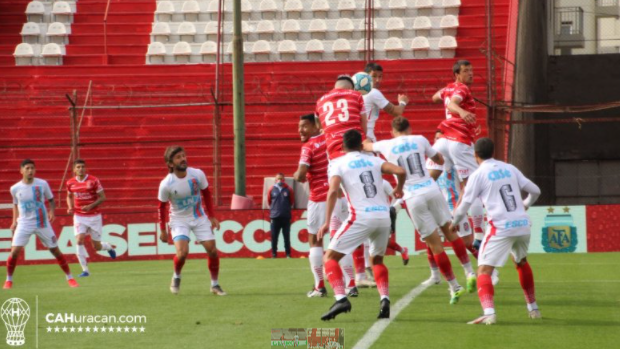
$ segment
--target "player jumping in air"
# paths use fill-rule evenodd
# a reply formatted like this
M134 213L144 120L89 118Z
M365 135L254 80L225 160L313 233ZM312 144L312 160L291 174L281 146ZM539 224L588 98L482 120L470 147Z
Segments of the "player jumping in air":
M170 214L170 233L176 249L176 254L174 258L174 271L170 287L170 291L174 294L179 294L181 279L181 272L189 252L190 232L194 234L197 241L201 243L207 252L208 266L211 277L211 293L222 296L226 295L219 284L218 279L220 262L212 229L219 229L220 225L215 215L207 179L203 171L196 168L188 167L186 154L184 148L177 146L171 146L166 149L164 157L169 173L162 181L159 188L159 212L160 238L161 242L168 242L168 231L166 223ZM208 213L205 214L203 207L203 200Z
M475 145L475 151L476 161L481 165L471 176L465 191L461 204L457 209L451 228L454 231L459 223L466 218L467 211L476 198L480 198L487 209L489 224L479 252L478 269L478 293L484 314L468 324L492 324L496 323L494 300L494 289L491 278L494 268L503 266L511 253L519 275L519 280L524 293L530 319L542 318L535 297L534 279L531 268L526 258L530 239L530 231L531 221L526 210L534 204L540 194L540 188L528 179L515 167L509 164L493 159L494 143L488 138L480 138ZM524 201L521 196L521 190L530 194Z
M383 260L390 232L389 204L386 196L382 189L383 174L397 175L397 185L394 192L396 198L402 198L402 190L406 174L404 170L379 158L361 153L362 147L362 134L355 130L349 130L343 136L344 155L331 162L329 166L329 175L330 187L327 198L327 209L326 216L331 216L337 201L338 191L341 185L344 189L349 206L349 216L346 224L340 227L331 241L324 259L327 277L334 291L336 301L327 313L322 316L322 320L334 319L338 314L351 311L351 304L345 294L343 275L338 263L342 257L349 254L370 237L370 251L377 287L380 294L380 310L378 318L389 318L390 300L389 301L388 272ZM318 232L319 239L329 231L329 224L325 223Z
M89 257L88 253L84 245L86 235L90 235L91 239L92 245L96 251L104 250L109 254L112 259L116 259L116 252L109 243L101 241L102 237L102 217L99 207L106 199L103 188L98 178L87 173L87 169L85 161L81 159L77 159L74 163L74 171L75 177L68 180L66 184L67 192L67 213L74 214L74 231L76 238L76 255L83 271L78 277L86 277L90 275L87 258Z
M55 218L55 205L52 192L47 181L35 177L36 170L34 161L26 159L21 162L20 171L23 179L11 187L10 192L13 199L13 219L10 229L14 233L12 243L11 251L7 260L7 276L3 289L11 289L13 285L13 275L17 262L20 253L30 240L31 235L35 234L54 256L65 274L70 287L78 287L78 284L72 276L67 262L57 245L57 238L51 226ZM49 214L46 206L46 201L50 204Z

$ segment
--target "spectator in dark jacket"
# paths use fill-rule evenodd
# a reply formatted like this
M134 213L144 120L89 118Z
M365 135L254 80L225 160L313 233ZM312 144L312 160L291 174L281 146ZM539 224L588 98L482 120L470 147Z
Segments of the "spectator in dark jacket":
M291 254L290 241L291 209L294 204L294 196L293 189L288 186L284 180L284 174L278 173L275 178L275 185L270 188L268 194L268 203L270 208L272 251L272 257L277 258L277 248L280 229L283 233L286 254L289 259Z

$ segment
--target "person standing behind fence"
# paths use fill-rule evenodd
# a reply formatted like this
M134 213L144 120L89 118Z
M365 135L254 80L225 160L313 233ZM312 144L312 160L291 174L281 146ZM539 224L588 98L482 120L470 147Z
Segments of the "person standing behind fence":
M289 259L291 256L290 239L291 209L294 204L294 196L293 189L286 184L284 180L284 174L278 173L275 178L275 185L270 188L268 192L268 202L270 209L272 248L272 257L276 259L277 255L278 241L280 231L282 230L284 241L286 255Z

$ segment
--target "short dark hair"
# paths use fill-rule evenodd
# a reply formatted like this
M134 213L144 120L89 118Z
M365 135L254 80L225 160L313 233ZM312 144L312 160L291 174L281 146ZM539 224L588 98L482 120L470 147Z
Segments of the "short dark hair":
M315 124L315 115L313 114L306 114L301 116L300 117L300 121L304 120L308 121L313 124Z
M22 168L29 164L33 164L31 165L35 166L35 164L33 160L29 159L25 159L21 162L20 167Z
M392 121L392 128L397 132L403 132L407 130L410 126L410 125L409 121L404 117L400 116L395 118Z
M470 61L466 60L458 60L453 66L452 70L454 75L457 74L459 74L461 69L461 66L469 66L471 65Z
M383 72L383 70L382 66L376 63L372 62L366 64L364 71L367 73L371 73L373 71L379 71Z
M485 160L486 160L493 157L494 149L494 145L493 141L489 138L484 137L477 140L474 147L475 153L480 159Z
M336 81L342 81L340 80L348 81L351 85L353 88L355 85L351 77L351 76L344 74L338 76Z
M172 174L173 170L170 166L167 165L171 162L175 155L179 153L184 151L183 147L177 145L173 145L166 148L164 155L164 159L167 167L170 173Z
M85 160L81 159L76 159L73 164L73 166L75 166L79 164L81 164L86 165L86 164Z
M343 138L343 145L346 150L359 150L362 146L362 136L360 132L356 130L352 129L344 133Z

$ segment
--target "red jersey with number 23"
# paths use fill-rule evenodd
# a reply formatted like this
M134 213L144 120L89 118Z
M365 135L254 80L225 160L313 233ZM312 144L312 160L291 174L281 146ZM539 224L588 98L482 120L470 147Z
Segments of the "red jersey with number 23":
M329 188L328 177L328 160L326 150L325 134L320 134L320 135L313 137L303 144L301 149L300 164L308 166L307 178L309 183L310 191L310 195L309 199L314 202L322 202L326 201L327 193Z
M473 124L469 124L464 121L458 113L453 113L448 110L448 105L453 97L461 98L460 107L465 110L475 115L476 109L476 104L471 94L469 87L462 83L456 82L448 85L440 91L440 95L444 102L446 118L439 126L444 138L470 145L474 142L475 137L480 133L480 126L477 121Z
M315 113L318 117L321 123L325 136L328 158L332 160L345 154L342 148L343 142L343 134L353 128L363 134L361 126L361 114L366 113L364 107L364 101L362 95L357 91L345 89L334 89L321 97L317 102Z
M73 194L74 200L74 214L81 216L95 216L100 214L99 207L97 207L87 212L82 211L82 207L94 203L98 198L98 193L104 190L98 178L90 175L87 175L83 181L79 181L75 176L66 182L67 191Z

